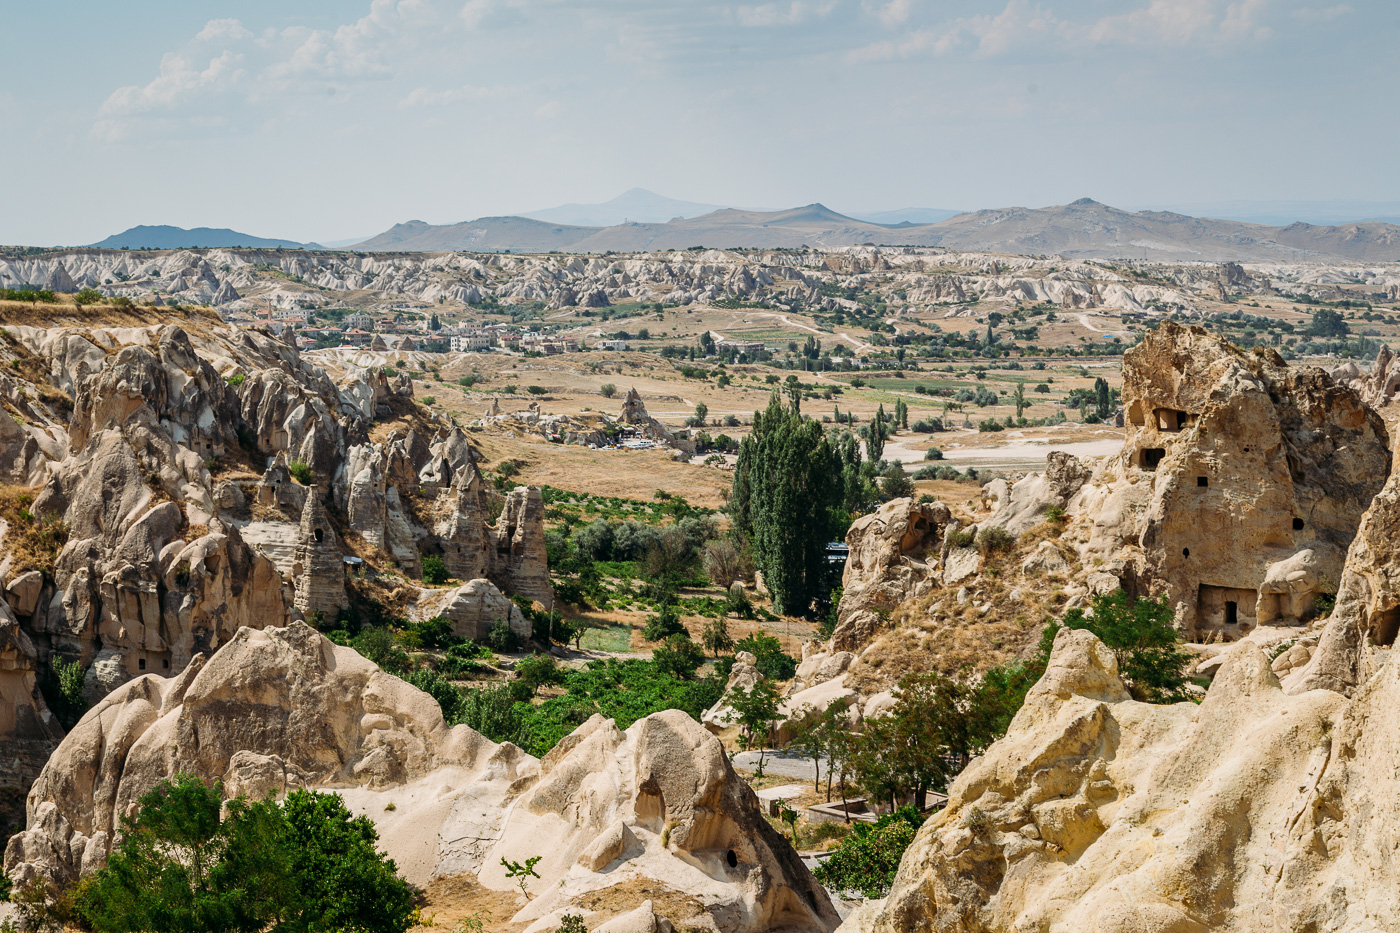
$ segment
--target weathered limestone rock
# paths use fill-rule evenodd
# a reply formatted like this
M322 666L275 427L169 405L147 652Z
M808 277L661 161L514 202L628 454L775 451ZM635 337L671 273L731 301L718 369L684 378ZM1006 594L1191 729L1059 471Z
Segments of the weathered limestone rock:
M409 617L416 622L440 616L452 621L454 635L480 641L485 638L491 628L504 622L520 637L528 639L532 633L532 625L515 604L501 593L489 580L473 579L459 587L444 589L427 589L422 591L417 601L410 607Z
M49 710L38 689L36 679L37 654L33 643L4 603L0 601L0 824L19 826L25 794L63 735L63 730Z
M944 529L951 520L951 513L943 503L916 503L910 498L888 501L876 512L853 523L846 536L849 552L843 576L843 595L838 608L838 621L832 637L832 645L835 650L856 651L863 647L884 624L884 615L900 603L932 585Z
M1026 557L1021 566L1022 573L1027 576L1046 576L1052 574L1065 574L1069 572L1069 564L1054 543L1048 540L1042 542Z
M1051 451L1047 456L1046 471L1028 475L1009 487L994 514L982 524L986 527L999 527L1014 535L1019 535L1045 521L1047 513L1052 507L1064 509L1091 476L1091 470L1073 456L1062 451Z
M517 860L541 854L539 896L511 920L527 923L614 882L618 868L638 877L656 879L701 901L720 929L753 932L777 929L832 930L839 922L826 895L787 843L764 819L752 790L735 775L720 742L682 712L666 710L638 721L624 733L598 715L590 719L540 762L540 780L515 803L478 876L483 885L501 891L513 887L500 864L502 858ZM608 835L625 841L609 850L619 852L602 873L579 870L580 862L599 863L594 844Z
M319 612L331 620L349 604L344 583L344 564L337 537L314 486L308 493L299 528L299 539L293 572L296 580L295 607L305 615Z
M472 580L485 577L490 569L492 557L491 529L487 524L480 478L474 469L468 473L460 474L439 500L445 514L433 527L442 550L442 557L450 577L460 580Z
M494 531L495 542L490 577L503 590L530 598L548 606L553 606L553 590L549 582L544 534L544 511L542 495L539 487L517 487L508 494Z
M1320 369L1290 367L1269 350L1243 351L1197 327L1187 329L1168 322L1124 355L1123 399L1128 423L1121 467L1133 482L1150 482L1152 491L1140 533L1145 575L1154 591L1168 596L1179 623L1191 637L1234 640L1257 625L1289 620L1277 597L1276 583L1261 593L1270 567L1309 549L1315 579L1338 579L1354 530L1391 468L1386 429L1378 416L1351 389L1335 385ZM1304 590L1289 599L1304 602Z
M756 668L757 659L751 652L740 651L735 654L734 663L721 698L708 710L702 716L701 723L713 732L720 732L737 722L737 714L729 699L736 693L746 693L761 680L762 676Z
M9 840L4 869L20 885L37 876L67 884L103 865L119 820L142 793L180 771L220 779L226 793L281 794L295 787L332 788L356 811L376 821L382 847L412 884L470 871L489 889L512 890L499 861L543 855L530 903L512 920L528 925L632 877L645 883L635 902L614 905L617 928L630 929L649 894L682 893L704 906L704 926L747 933L779 929L830 931L839 923L830 901L784 838L766 823L752 789L733 772L721 744L684 713L669 710L640 720L625 732L596 715L539 762L510 745L495 745L464 726L447 728L433 699L297 622L283 629L242 630L207 662L201 656L178 677L142 676L108 695L65 740L36 782L28 802L26 830Z
M1203 702L1150 707L1127 698L1110 653L1088 633L1060 631L1049 668L1004 736L952 783L948 807L926 823L906 853L892 891L868 927L873 933L929 933L933 931L1090 930L1138 933L1220 930L1254 933L1400 929L1400 901L1393 897L1400 870L1390 853L1400 816L1400 747L1394 741L1400 666L1390 661L1350 699L1325 689L1285 695L1259 646L1248 640L1232 647Z
M102 863L119 819L146 790L179 772L190 772L228 781L235 787L279 793L294 786L368 788L402 786L444 769L460 776L466 793L474 782L489 782L491 770L499 768L514 776L533 772L533 759L511 746L496 746L464 726L447 728L435 701L346 648L337 647L302 623L282 629L242 630L206 663L202 655L175 679L144 675L108 695L67 737L36 782L28 804L28 830L10 840L5 859L6 871L21 883L36 874L64 884Z

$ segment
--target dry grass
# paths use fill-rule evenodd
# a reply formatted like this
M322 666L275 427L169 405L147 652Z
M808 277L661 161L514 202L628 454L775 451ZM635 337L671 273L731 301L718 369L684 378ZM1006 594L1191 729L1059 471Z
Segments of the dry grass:
M0 489L0 517L7 525L3 543L12 560L12 573L16 574L38 569L51 579L57 557L67 539L67 525L58 518L45 518L34 515L31 508L39 489L4 484Z
M937 587L921 598L904 603L891 614L891 626L875 638L873 645L850 669L848 684L866 694L890 688L907 674L934 670L949 676L980 671L1034 655L1046 621L1060 614L1065 597L1056 577L1025 577L1019 569L1023 560L1041 541L1056 540L1060 527L1047 521L1023 534L1012 551L989 555L978 575L965 582L970 594L967 603L959 605L955 596L960 586ZM1061 553L1073 567L1078 561L1073 549L1061 547Z
M80 307L71 302L62 300L56 304L35 304L13 301L0 301L0 325L47 327L69 326L94 328L111 327L148 327L155 323L184 323L223 326L217 311L206 307L159 308L134 306L130 308L118 308L104 304L91 305Z

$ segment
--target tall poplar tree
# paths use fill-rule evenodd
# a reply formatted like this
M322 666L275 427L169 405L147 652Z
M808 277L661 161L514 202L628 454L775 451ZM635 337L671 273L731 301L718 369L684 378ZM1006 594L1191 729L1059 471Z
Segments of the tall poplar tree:
M775 391L765 412L755 414L752 433L742 442L733 483L730 508L737 529L751 539L756 564L779 612L792 615L808 615L825 582L825 546L839 529L837 512L844 498L843 461L817 421L804 420L796 410L785 407Z

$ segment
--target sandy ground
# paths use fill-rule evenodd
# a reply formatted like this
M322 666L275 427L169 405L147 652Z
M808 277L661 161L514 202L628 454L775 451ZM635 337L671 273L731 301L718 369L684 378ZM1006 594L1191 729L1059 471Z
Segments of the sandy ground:
M1118 454L1123 444L1122 430L1098 426L1067 424L1050 428L1016 430L992 433L962 430L933 435L902 434L887 441L884 451L885 460L898 460L910 466L925 465L926 450L934 445L943 452L943 462L962 470L972 467L980 469L1038 470L1044 468L1047 454L1053 450L1064 451L1084 460Z

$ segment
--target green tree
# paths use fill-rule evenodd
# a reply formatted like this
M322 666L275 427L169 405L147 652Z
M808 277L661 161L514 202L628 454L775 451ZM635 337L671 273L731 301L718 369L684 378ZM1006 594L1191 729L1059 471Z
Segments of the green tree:
M288 469L291 476L300 484L306 486L312 485L314 478L313 472L311 468L305 461L297 460L293 460L288 465Z
M434 555L428 555L421 558L422 576L423 582L430 585L441 585L446 583L449 578L447 569L444 561L441 557Z
M1174 625L1174 615L1165 597L1130 599L1123 590L1111 594L1093 597L1090 616L1080 609L1071 610L1058 624L1068 628L1089 630L1114 652L1120 673L1134 697L1145 702L1160 703L1176 702L1188 698L1185 688L1189 681L1187 674L1193 658L1181 648L1181 635ZM1044 633L1041 652L1047 654L1058 626L1052 623Z
M886 440L889 435L882 404L876 416L871 422L866 440L866 449L867 459L873 464L877 464L881 461Z
M1016 414L1017 420L1021 418L1027 405L1025 395L1024 384L1018 382L1016 386L1013 398L1016 410Z
M101 303L104 299L103 293L94 288L88 287L80 290L74 296L74 303L80 307L85 305Z
M683 632L668 636L662 646L654 650L653 657L658 670L682 680L687 680L693 677L698 669L705 661L703 650L688 635Z
M376 852L377 832L369 818L352 816L338 795L296 790L280 806L272 799L251 803L241 798L228 802L228 816L220 820L221 790L191 775L179 775L172 781L165 781L139 799L135 816L123 818L120 841L105 865L78 894L77 913L95 933L191 933L268 930L277 933L382 933L404 933L413 913L411 887L397 875L395 863Z
M881 500L888 501L898 498L912 497L915 491L913 483L907 474L901 462L895 462L886 471L881 481Z
M1107 419L1111 413L1112 407L1112 401L1111 390L1106 380L1099 376L1094 382L1095 411L1101 421Z
M643 629L643 638L647 641L660 642L671 636L685 632L684 626L681 622L676 604L668 602L660 606L657 614L649 617Z
M818 421L804 421L795 411L784 408L775 392L766 411L755 414L753 432L742 441L732 488L730 510L738 531L751 540L755 564L761 570L779 613L806 615L827 583L825 546L842 525L836 512L842 497L842 465Z
M853 825L851 834L841 841L830 857L824 860L813 873L816 879L832 891L856 891L866 898L879 898L888 894L905 851L914 838L924 818L915 809L906 807L882 817L874 823L858 823Z
M727 620L721 615L708 621L702 630L701 639L701 646L712 653L716 659L722 651L727 651L733 646L734 640L728 629Z
M611 383L605 383L600 386L599 392L602 396L609 399L615 397L617 390L615 384Z
M1339 311L1329 308L1320 308L1312 312L1311 320L1305 331L1306 335L1326 338L1340 338L1349 335L1349 327Z
M708 414L708 406L703 402L698 402L695 407L695 418L702 427Z
M742 728L741 743L746 749L757 748L760 752L757 772L761 777L765 752L773 725L778 718L779 696L772 686L765 680L760 680L746 691L736 690L728 696L731 708L730 721L738 723Z

